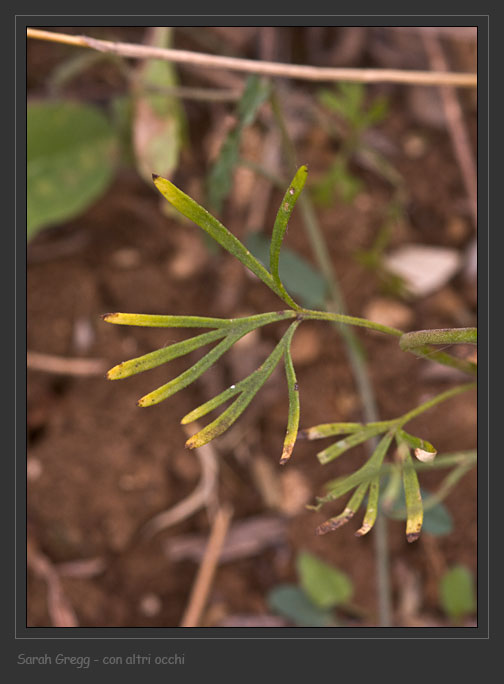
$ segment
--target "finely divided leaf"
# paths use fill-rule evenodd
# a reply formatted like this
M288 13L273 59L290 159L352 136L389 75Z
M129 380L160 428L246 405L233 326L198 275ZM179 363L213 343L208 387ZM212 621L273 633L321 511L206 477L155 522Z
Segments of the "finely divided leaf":
M234 394L236 390L241 391L240 396L220 415L212 422L192 437L186 443L186 447L191 448L202 446L221 434L228 429L245 410L259 390L270 376L283 355L287 337L295 322L284 335L273 351L259 369L258 369L247 378L238 383L239 387L230 388L216 398L218 402L217 406ZM208 412L208 403L198 408L198 412L204 411L203 415ZM212 406L209 410L216 407Z
M377 474L372 480L370 484L366 511L362 525L360 529L356 531L355 536L362 536L368 533L373 527L377 517L380 483L380 478Z
M326 424L321 424L305 429L300 432L300 437L301 437L311 440L342 434L347 434L359 431L365 427L363 423L324 423Z
M318 503L325 503L336 499L364 482L370 482L375 476L379 474L381 466L394 434L392 430L384 435L370 458L364 466L348 476L344 476L330 482L326 485L329 490L328 494L324 497L317 497Z
M230 334L194 365L180 375L169 382L143 397L138 401L138 405L144 407L156 404L166 399L195 381L204 372L238 340L250 331L246 328L237 332Z
M156 367L174 359L189 353L226 335L226 330L218 329L168 346L136 358L121 363L109 370L107 376L110 380L122 379L133 375Z
M288 422L280 464L283 465L288 461L292 453L297 437L300 414L300 410L299 389L290 351L290 347L293 335L299 323L295 322L290 327L285 342L285 350L284 354L285 366L285 370L288 387L289 408L288 415Z
M370 424L360 431L356 432L328 447L317 454L319 460L323 465L335 459L349 449L383 432L387 429L387 425L378 424Z
M407 514L406 537L408 542L412 542L418 539L422 527L423 519L423 511L422 498L417 474L413 466L413 462L409 448L405 453L403 464L403 484L404 488Z
M223 319L203 317L189 316L157 315L121 313L111 313L103 315L103 321L120 325L124 325L148 327L172 327L191 328L195 327L214 328L227 328L233 326L233 321L229 319Z
M270 271L277 285L284 294L286 300L288 299L291 306L296 309L300 308L288 294L281 281L279 274L279 258L283 240L287 227L288 223L296 202L305 184L307 175L307 166L301 166L298 170L293 180L285 194L280 207L278 211L274 226L270 247Z
M322 523L316 530L316 535L322 535L339 528L347 523L355 514L361 504L369 485L369 482L362 482L356 489L342 513Z
M286 301L284 294L278 286L269 272L231 232L206 210L190 197L184 193L168 180L154 174L153 179L156 186L162 195L182 214L193 221L210 235L214 240L235 257L261 280L282 299Z

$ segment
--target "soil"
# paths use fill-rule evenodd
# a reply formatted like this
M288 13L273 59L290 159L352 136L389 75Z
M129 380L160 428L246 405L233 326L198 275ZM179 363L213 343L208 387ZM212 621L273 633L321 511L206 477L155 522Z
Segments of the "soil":
M198 353L120 382L108 382L103 374L83 377L28 370L28 534L31 554L47 559L58 571L63 592L79 626L178 626L199 566L191 559L176 560L166 551L170 541L191 534L209 535L211 513L204 509L148 539L141 534L144 524L188 496L199 482L200 470L196 454L183 448L187 436L180 422L182 416L259 365L283 330L281 325L262 328L253 340L219 359L217 366L192 385L158 406L142 409L135 406L138 398L188 368ZM100 316L115 311L235 317L279 309L277 298L227 253L209 251L197 228L166 214L156 190L145 183L133 168L123 164L106 194L75 220L39 232L28 247L27 349L61 357L104 359L104 368L184 338L186 331L107 325ZM320 444L299 440L289 465L278 467L287 414L287 399L282 375L275 375L239 421L214 445L219 462L218 498L232 506L234 523L268 515L286 520L285 538L218 567L202 623L212 627L243 616L270 615L267 593L278 584L296 582L296 554L309 550L349 574L354 586L354 614L339 612L340 623L357 626L378 625L373 534L356 539L360 519L324 537L315 536L315 527L344 507L343 499L316 513L303 506L322 493L324 483L364 462L367 454L361 446L323 468L315 458ZM409 193L405 214L393 232L387 250L410 242L453 247L463 253L474 237L461 176L446 127L421 125L401 86L370 89L388 96L390 115L377 128L392 147L391 160ZM452 533L437 538L425 532L415 544L407 544L402 521L389 521L388 528L395 625L450 625L440 608L437 588L440 574L455 564L464 564L477 576L477 486L475 469L468 472L443 502L455 521ZM350 314L362 317L371 302L383 296L379 276L359 263L355 251L371 248L390 199L390 188L382 178L354 162L365 188L353 204L339 202L316 210ZM295 356L301 400L301 428L325 422L362 420L361 405L342 340L328 323L303 323ZM460 381L450 375L429 372L433 364L401 352L393 338L357 329L365 353L381 419L393 418ZM427 298L404 300L410 330L476 324L475 284L460 273ZM470 391L440 405L411 424L411 431L434 443L440 453L476 448L476 394ZM201 200L209 144L218 121L232 113L233 104L190 102L186 105L189 138L173 182ZM51 70L71 55L71 47L28 41L28 95L45 96ZM305 121L297 142L298 158L308 164L314 181L326 170L338 145L326 132ZM113 65L91 68L65 87L68 96L99 101L126 88ZM241 170L219 217L241 240L246 236L251 197L239 193L254 177ZM27 626L54 626L45 579L29 566ZM261 36L244 31L242 42L208 30L209 37L220 39L223 52L261 58ZM287 244L315 264L299 211L289 225ZM379 66L369 35L354 62L355 66ZM269 484L284 492L275 504L267 500L256 463L265 464ZM142 41L143 28L107 30L107 34L122 40ZM263 224L272 227L282 194L272 191ZM446 472L422 473L422 487L435 492ZM306 59L306 29L292 35L297 60ZM477 113L470 100L463 100L466 123L474 140ZM176 33L176 46L204 50L191 33ZM183 85L208 85L204 78L180 68ZM99 558L102 566L91 572L68 563ZM421 140L421 155L408 157L408 139ZM293 82L291 89L313 97L313 86ZM259 138L264 130L259 123L252 129ZM55 29L86 34L82 28ZM405 610L409 595L415 608ZM104 30L88 29L99 38Z

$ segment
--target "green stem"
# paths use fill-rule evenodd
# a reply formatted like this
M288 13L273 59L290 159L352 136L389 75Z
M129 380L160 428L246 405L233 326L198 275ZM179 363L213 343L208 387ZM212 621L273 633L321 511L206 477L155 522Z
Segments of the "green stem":
M400 344L401 349L409 351L417 347L427 344L459 344L468 343L475 344L477 341L477 328L473 327L467 328L457 328L439 329L423 330L406 333L401 337Z
M405 424L422 413L428 410L434 406L450 398L469 390L476 388L477 384L476 382L471 382L453 388L442 393L423 403L394 421L398 428L402 428Z
M372 329L376 331L398 337L404 336L402 332L398 329L375 322L367 319L351 316L341 313L336 313L332 311L319 311L303 309L298 315L308 320L323 320L337 323L341 323ZM342 327L341 326L340 331L343 336L345 336L344 330L348 336L348 328ZM352 333L351 338L355 339ZM372 423L377 421L368 421ZM334 303L331 300L330 304Z
M411 332L403 334L399 341L400 348L405 351L408 351L420 357L436 361L440 364L455 368L465 373L472 375L477 375L477 364L451 355L437 350L429 345L436 344L477 344L477 328L452 328L450 329L424 330Z

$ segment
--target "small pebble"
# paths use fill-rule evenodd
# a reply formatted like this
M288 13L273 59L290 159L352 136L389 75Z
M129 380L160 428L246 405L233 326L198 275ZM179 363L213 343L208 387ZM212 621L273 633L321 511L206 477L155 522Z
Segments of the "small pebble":
M33 482L39 479L43 471L42 465L39 459L35 458L29 458L27 461L26 474L27 472L27 480Z
M153 593L146 593L140 600L138 608L140 613L146 617L154 617L159 614L162 608L162 602L159 596Z
M128 269L133 268L139 265L140 261L140 254L138 250L130 248L124 248L114 252L112 256L112 260L113 264L119 268L124 269Z
M411 327L414 316L412 310L404 304L393 299L385 298L376 298L369 302L362 315L366 318L380 324L405 330Z
M413 134L406 137L403 142L403 149L406 156L411 159L418 159L425 155L427 147L425 139L419 135Z

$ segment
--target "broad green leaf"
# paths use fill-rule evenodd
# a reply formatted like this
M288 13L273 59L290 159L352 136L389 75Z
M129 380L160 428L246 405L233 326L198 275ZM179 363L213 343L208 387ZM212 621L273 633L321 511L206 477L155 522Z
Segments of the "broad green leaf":
M321 560L316 556L308 552L302 552L297 555L296 565L301 586L313 603L320 608L327 609L346 603L351 599L353 591L352 582L346 574Z
M180 213L193 221L210 235L214 240L235 257L261 280L274 292L285 301L283 293L278 287L270 273L265 268L237 238L214 217L190 197L180 190L168 180L154 174L153 179L156 186L160 192Z
M236 125L229 133L221 148L218 156L210 171L208 178L208 197L210 206L217 211L221 210L223 201L230 193L232 186L232 175L239 158L239 153L242 134L245 127L252 124L260 105L269 97L270 86L267 81L255 75L248 77L243 94L238 104L237 111L238 120Z
M27 231L28 239L43 227L58 224L73 218L82 212L103 194L112 179L118 156L118 143L113 128L100 110L92 105L63 101L29 103L27 110Z
M424 516L421 492L417 474L413 466L413 461L409 450L407 447L404 452L403 471L403 482L407 514L406 537L408 542L416 541L420 535Z
M330 612L316 607L310 600L302 589L296 585L292 584L285 584L274 587L268 594L268 603L271 609L276 613L295 623L298 627L324 627L333 626L335 623Z
M360 431L354 433L317 453L317 457L322 464L325 464L335 459L348 450L356 446L385 431L388 426L387 424L383 425L379 423L377 424L370 424L366 426Z
M476 608L476 601L473 576L469 569L462 565L457 565L444 573L440 580L439 587L439 595L442 608L449 617L456 621L475 612Z
M294 178L284 196L275 220L270 247L270 271L277 285L284 293L286 300L290 300L290 305L295 309L300 307L292 300L285 289L279 275L279 263L280 253L284 236L287 229L288 222L293 211L296 202L305 184L308 170L306 166L301 166L296 173Z
M447 509L441 502L430 508L425 508L423 520L423 531L433 535L434 536L445 536L451 533L454 528L453 518ZM423 490L421 489L422 497L427 504L426 497L428 494Z
M367 490L369 485L369 482L364 482L358 486L347 504L347 505L342 513L322 523L316 530L316 535L322 535L339 528L347 523L353 517L360 506Z
M288 387L289 410L288 411L288 422L287 427L280 464L284 465L290 458L297 438L300 414L300 408L299 389L290 351L290 347L293 335L297 327L298 323L293 323L290 327L288 336L285 341L285 350L284 354L285 370Z
M289 248L284 247L281 252L279 260L279 276L286 289L299 299L302 305L308 308L320 308L324 307L327 289L325 281L319 273L305 260ZM256 232L250 234L245 241L245 245L256 258L263 264L269 264L270 242L263 233Z
M380 480L379 475L376 475L371 481L369 488L368 498L366 511L361 528L356 531L355 535L360 537L366 534L371 530L375 523L378 511Z
M145 60L138 68L136 82L137 92L135 100L133 128L133 142L138 170L144 179L150 183L153 171L168 178L177 166L182 137L182 110L178 98L165 91L175 86L177 82L174 65L166 60ZM165 48L171 47L172 27L157 26L151 28L148 43L156 47Z
M165 347L136 358L123 362L114 367L108 371L107 376L110 380L122 379L133 375L156 367L181 356L189 353L226 335L226 331L221 328Z

